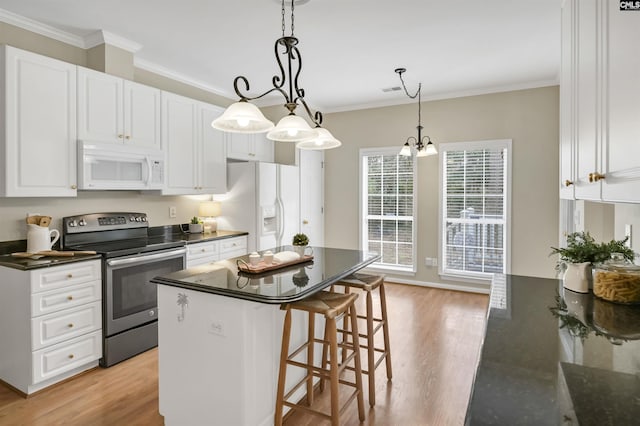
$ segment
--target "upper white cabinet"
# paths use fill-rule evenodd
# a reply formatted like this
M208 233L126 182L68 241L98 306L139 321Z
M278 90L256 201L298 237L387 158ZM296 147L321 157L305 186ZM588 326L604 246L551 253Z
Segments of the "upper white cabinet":
M0 116L4 123L0 136L0 167L4 167L4 173L0 173L0 195L9 197L76 196L76 66L71 64L8 46L0 47L2 81L0 88Z
M252 134L230 133L227 144L227 158L239 160L253 161L274 162L274 142L266 138L266 133Z
M166 187L162 194L197 194L222 193L226 192L226 155L225 134L210 127L211 121L223 112L222 108L170 93L162 92L162 138L167 160Z
M160 150L162 148L160 130L161 91L157 89L100 72L84 68L78 66L78 139L95 141L131 144Z
M619 10L619 2L612 0L566 0L563 6L562 26L561 121L560 136L561 172L562 186L567 183L575 189L574 198L615 202L640 202L640 118L640 57L629 53L635 50L635 41L640 39L640 27L637 20L637 13ZM561 197L571 198L570 189L562 189Z

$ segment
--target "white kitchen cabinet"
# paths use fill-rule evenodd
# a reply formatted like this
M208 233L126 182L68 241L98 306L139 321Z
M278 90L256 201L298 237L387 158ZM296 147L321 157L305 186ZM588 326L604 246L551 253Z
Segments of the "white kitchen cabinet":
M562 54L561 99L561 184L568 183L574 188L574 198L610 202L640 202L640 131L640 82L636 77L640 72L640 57L628 53L635 49L635 40L640 39L640 27L633 13L619 10L619 2L612 0L566 0L563 6ZM563 189L560 197L571 198L570 189Z
M161 90L100 72L84 68L78 66L78 139L83 140L128 144L158 150L162 150L160 129Z
M247 236L237 236L239 237L225 238L224 239L187 244L187 268L243 255L247 253Z
M217 131L210 126L211 120L223 112L221 108L167 92L162 92L162 138L165 149L167 169L166 186L162 194L170 195L226 193L226 145L224 133Z
M577 38L575 32L575 6L576 0L564 0L561 11L561 53L560 76L560 150L559 154L560 160L560 179L559 186L561 199L574 199L575 175L573 168L575 163L575 149L576 141L575 120L574 116L576 109L576 81L575 47Z
M189 244L187 246L186 263L186 267L189 268L196 266L213 262L218 260L219 250L219 245L218 241L207 241L205 242Z
M251 161L274 162L274 142L266 138L266 133L253 134L229 133L227 145L227 158L238 160Z
M6 327L0 327L0 341L12 343L0 345L0 379L27 395L88 369L95 367L102 355L102 299L101 260L88 260L40 269L25 271L4 267L0 267L0 320Z
M0 47L2 82L0 86L0 115L4 123L0 136L0 163L4 170L0 175L0 196L13 197L68 197L77 195L76 164L76 66L71 64L4 45Z

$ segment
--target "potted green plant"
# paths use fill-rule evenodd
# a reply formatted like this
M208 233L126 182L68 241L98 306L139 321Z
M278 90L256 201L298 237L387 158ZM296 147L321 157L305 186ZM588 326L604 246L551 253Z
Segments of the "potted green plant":
M309 243L309 238L303 233L298 233L293 236L292 243L293 247L294 245L294 251L300 255L301 257L304 256L307 247Z
M564 270L563 279L563 283L564 287L577 292L584 293L588 293L590 285L592 281L592 268L595 263L603 262L609 259L612 253L621 253L626 259L633 260L635 253L629 248L625 244L628 238L621 240L612 240L607 243L597 243L593 237L587 232L575 232L567 235L567 247L557 248L553 246L551 255L558 254L559 258L556 268L560 271Z
M203 232L203 224L201 220L196 216L194 216L191 220L190 224L189 225L189 233L194 234Z

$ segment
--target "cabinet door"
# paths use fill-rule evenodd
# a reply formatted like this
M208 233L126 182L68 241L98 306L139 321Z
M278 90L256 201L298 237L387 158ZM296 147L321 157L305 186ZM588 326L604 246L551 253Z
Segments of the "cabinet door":
M166 187L162 194L191 194L198 193L197 172L194 161L197 154L197 101L162 91L162 144L165 148L166 168Z
M575 11L574 6L575 0L566 0L563 4L561 11L561 58L560 81L560 179L560 199L574 199L574 169L573 171L575 148L575 118L574 114L575 106L575 65L574 61L575 55Z
M123 85L123 79L89 69L78 67L78 139L83 140L110 142L121 144L124 140Z
M597 64L599 31L597 31L598 15L598 0L582 0L575 3L578 21L577 42L577 128L575 197L581 199L600 200L600 185L595 182L590 182L589 175L600 171L600 143L598 131L598 127L600 116L597 109L600 103L598 97L599 77Z
M232 133L228 133L227 150L227 157L233 159L250 161L255 159L255 153L253 153L253 134Z
M200 152L197 159L199 169L200 185L202 191L206 193L227 193L226 163L226 144L227 134L212 127L210 123L224 112L222 108L207 104L201 104L199 109L200 129Z
M270 162L274 162L274 142L266 138L266 133L253 134L253 150L254 156L256 161Z
M309 237L311 246L324 246L324 211L323 207L324 199L324 155L323 151L313 150L297 150L300 178L300 232L304 233Z
M162 149L160 132L161 128L160 124L161 90L125 80L123 89L124 91L124 128L125 142L130 143L137 146L156 149L158 150Z
M60 61L10 47L5 45L2 49L3 54L4 88L3 116L5 129L0 138L0 149L4 150L5 173L0 174L0 195L16 197L63 196L76 196L76 66Z
M608 39L604 44L608 49L604 62L605 82L604 88L608 88L605 113L608 126L604 133L602 173L606 174L602 183L602 198L606 201L640 202L640 78L640 57L637 53L637 43L640 38L640 17L638 12L619 10L619 1L604 2L604 8L608 21Z

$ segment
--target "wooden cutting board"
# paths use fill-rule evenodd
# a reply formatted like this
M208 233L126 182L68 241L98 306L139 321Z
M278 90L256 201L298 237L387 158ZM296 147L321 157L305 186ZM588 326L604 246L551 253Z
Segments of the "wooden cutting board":
M76 255L94 255L97 253L94 251L63 251L52 250L48 251L43 251L35 253L21 252L12 253L11 256L19 258L26 258L39 259L43 257L73 257Z

